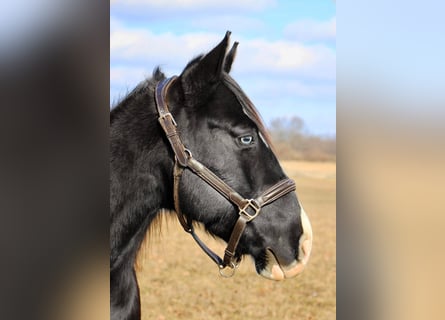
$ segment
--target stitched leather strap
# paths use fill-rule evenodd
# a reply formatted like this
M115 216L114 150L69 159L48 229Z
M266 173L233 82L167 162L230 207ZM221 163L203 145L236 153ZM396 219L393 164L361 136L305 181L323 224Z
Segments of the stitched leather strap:
M188 167L196 174L200 177L205 181L228 200L234 203L239 207L243 206L245 204L246 200L211 171L201 163L194 158L190 158L188 162Z
M179 184L184 168L178 165L178 161L175 161L174 172L174 190L173 194L174 200L174 206L180 223L186 232L190 233L193 231L193 227L182 213L180 209L179 196Z
M260 206L261 207L271 203L288 193L296 190L296 186L294 181L290 179L284 179L279 182L265 191L262 195L257 198L256 200Z
M224 253L224 257L223 260L225 265L230 265L233 260L235 256L237 246L243 233L245 228L248 221L245 217L241 216L240 216L237 221L234 227L227 246Z
M177 124L169 110L165 98L168 88L177 77L173 77L162 81L157 85L155 92L155 100L159 116L159 121L161 126L165 133L175 155L174 175L174 190L173 194L175 211L181 224L185 231L191 234L194 239L204 252L222 269L226 267L235 268L238 262L236 256L236 252L239 242L248 222L252 221L259 214L262 207L269 204L283 196L295 190L295 184L293 180L289 179L285 179L272 186L255 199L246 199L228 185L205 166L193 157L191 153L183 144L176 128ZM222 259L209 248L205 245L195 232L192 221L183 214L180 207L179 196L179 187L180 179L185 168L188 168L197 175L228 200L235 204L239 210L239 217L233 229L224 255L224 259Z
M174 81L178 77L171 77L160 82L157 86L155 92L155 100L159 116L158 120L165 133L168 140L174 152L176 157L181 165L185 167L187 166L187 155L183 144L180 138L179 134L177 130L177 124L174 119L168 108L168 106L165 100L166 94L169 87Z

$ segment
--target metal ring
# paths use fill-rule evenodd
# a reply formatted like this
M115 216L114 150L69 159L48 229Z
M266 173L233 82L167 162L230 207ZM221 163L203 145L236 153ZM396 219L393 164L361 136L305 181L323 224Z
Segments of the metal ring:
M189 159L193 157L192 153L189 149L185 148L184 151L184 153L186 153Z
M237 267L238 269L238 264L237 264L232 261L231 260L229 268L228 266L221 265L217 266L219 267L219 272L222 277L227 278L231 278L235 274ZM226 269L230 269L231 270L230 273L225 273L222 271Z

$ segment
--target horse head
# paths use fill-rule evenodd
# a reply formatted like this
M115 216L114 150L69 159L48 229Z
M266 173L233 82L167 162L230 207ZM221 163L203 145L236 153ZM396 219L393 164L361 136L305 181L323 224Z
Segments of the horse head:
M223 39L211 52L191 60L180 75L170 83L165 93L165 99L188 156L192 157L245 199L256 199L262 195L264 191L287 178L280 165L273 151L273 147L262 120L253 104L235 81L229 74L236 54L238 42L228 51L230 32ZM306 213L294 192L284 192L255 213L255 219L247 219L234 251L234 259L238 260L244 255L253 256L257 273L269 279L280 280L293 277L302 271L308 260L312 245L312 229ZM178 210L190 221L201 223L210 234L229 242L240 216L240 208L224 196L192 170L184 168L177 186Z

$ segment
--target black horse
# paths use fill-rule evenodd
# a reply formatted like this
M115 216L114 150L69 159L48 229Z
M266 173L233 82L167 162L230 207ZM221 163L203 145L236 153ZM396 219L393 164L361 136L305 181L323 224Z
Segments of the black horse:
M209 256L223 268L234 268L243 255L252 255L258 274L275 281L293 277L303 270L309 257L312 244L312 230L308 219L293 190L293 182L289 182L279 164L264 126L254 106L229 74L238 43L227 53L230 31L212 51L190 61L179 77L167 81L158 67L151 78L138 86L110 112L110 207L111 211L110 240L110 271L111 319L140 319L140 304L139 289L134 268L135 258L149 226L162 209L176 210L185 229L195 237L192 221L202 223L207 231L233 245L222 260L196 239ZM213 178L204 177L204 171ZM255 198L248 200L239 195ZM228 190L225 194L217 188Z

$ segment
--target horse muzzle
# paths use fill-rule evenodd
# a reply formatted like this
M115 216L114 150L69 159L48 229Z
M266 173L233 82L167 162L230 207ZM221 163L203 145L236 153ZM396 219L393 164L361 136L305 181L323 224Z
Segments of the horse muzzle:
M261 276L271 280L281 281L282 280L294 277L303 271L309 259L312 248L312 240L313 238L311 225L306 213L301 206L301 221L303 230L303 234L301 235L299 240L298 257L294 261L287 265L282 265L270 247L266 250L267 265L259 272Z

